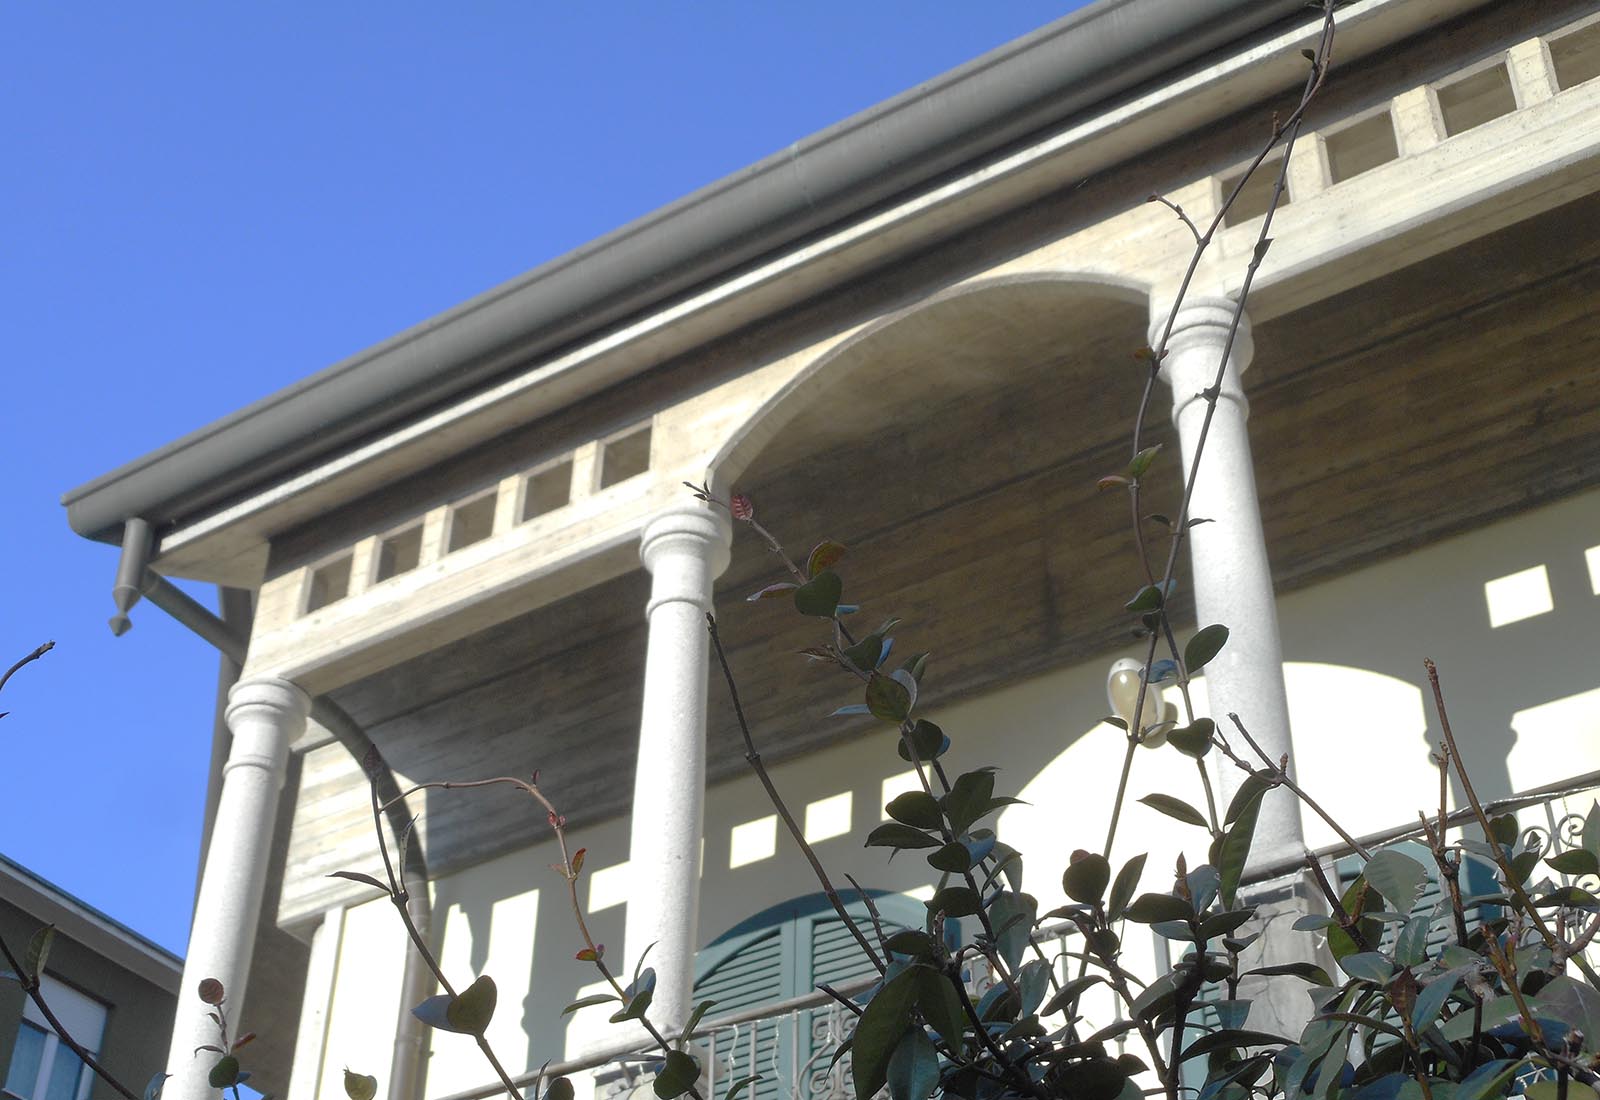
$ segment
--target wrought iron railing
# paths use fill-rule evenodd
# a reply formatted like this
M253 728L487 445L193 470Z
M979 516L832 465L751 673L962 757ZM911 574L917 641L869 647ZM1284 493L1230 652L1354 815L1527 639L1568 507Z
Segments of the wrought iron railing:
M717 1098L732 1080L754 1073L763 1074L763 1090L747 1095L747 1100L853 1100L848 1052L833 1062L833 1053L848 1034L853 1014L821 990L787 1000L757 1006L706 1021L698 1028L691 1042L704 1067L703 1095ZM1565 797L1600 788L1599 771L1484 804L1490 816L1543 806L1543 820L1525 823L1523 835L1549 857L1580 843L1585 814L1557 805ZM621 1100L638 1087L647 1085L656 1056L646 1053L636 1033L575 1058L514 1077L519 1088L553 1077L594 1071L598 1099ZM1286 878L1305 866L1302 854L1253 867L1245 874L1243 888L1260 887ZM1061 969L1074 927L1064 923L1041 929L1034 938L1052 964ZM1419 826L1410 823L1357 838L1368 849L1422 834ZM483 1100L501 1090L499 1084L486 1084L440 1100ZM979 963L971 975L973 993L980 996L995 979ZM1338 843L1311 853L1320 860L1334 860L1351 853L1350 846ZM837 992L850 998L872 987L872 978L836 985ZM1469 807L1448 814L1448 824L1456 828L1473 820ZM1600 892L1600 882L1591 878L1575 884Z

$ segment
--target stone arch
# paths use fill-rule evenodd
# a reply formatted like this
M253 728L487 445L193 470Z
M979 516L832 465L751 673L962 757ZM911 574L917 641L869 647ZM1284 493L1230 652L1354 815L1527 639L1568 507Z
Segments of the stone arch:
M857 375L900 358L920 346L945 341L947 347L959 345L962 334L972 335L1006 320L1027 328L1028 312L1044 302L1079 310L1108 302L1148 309L1148 287L1134 280L1101 274L1049 272L981 278L936 294L919 303L877 319L812 360L775 391L732 434L708 464L707 482L722 492L744 474L774 439L833 389Z

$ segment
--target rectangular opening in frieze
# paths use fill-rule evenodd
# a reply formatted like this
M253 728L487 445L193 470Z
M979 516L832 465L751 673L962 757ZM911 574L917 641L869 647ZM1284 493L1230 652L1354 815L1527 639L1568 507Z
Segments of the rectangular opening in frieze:
M566 506L570 500L573 463L570 457L535 471L526 478L519 522L526 522Z
M1600 19L1549 40L1548 47L1558 86L1563 91L1600 76Z
M603 442L601 449L599 487L603 489L646 472L650 463L651 429L649 424L644 424Z
M416 569L420 562L423 528L420 522L399 531L383 537L379 540L374 577L377 583Z
M1454 136L1515 111L1517 105L1508 69L1504 61L1438 88L1437 97L1446 134Z
M456 505L451 509L447 542L447 552L453 552L489 538L493 531L496 495L491 491Z
M1327 152L1331 182L1338 183L1397 159L1399 154L1392 118L1388 109L1326 134L1324 140Z
M345 597L349 592L352 570L353 554L348 552L314 567L310 571L305 600L305 613L309 614Z

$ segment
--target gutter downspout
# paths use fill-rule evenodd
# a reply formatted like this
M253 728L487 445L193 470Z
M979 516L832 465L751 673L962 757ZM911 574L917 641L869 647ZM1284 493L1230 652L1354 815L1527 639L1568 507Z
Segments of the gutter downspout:
M117 592L120 624L113 619L113 630L120 635L130 627L125 614L141 595L222 652L223 664L218 683L224 695L244 664L247 650L246 636L136 558L144 573L124 605L123 574L130 571L130 555L125 552ZM407 950L386 1100L419 1100L424 1026L409 1010L434 992L434 978L417 951ZM387 821L396 841L414 822L393 773L368 735L352 717L327 694L312 698L310 717L325 728L367 772L369 762L375 762L374 779L380 800L388 804ZM408 843L401 871L407 884L408 912L419 933L426 939L431 935L432 918L426 857L419 842ZM209 781L203 836L208 839L220 783L220 765L226 754L217 752L227 734L224 725L213 736L212 776ZM237 621L240 591L222 588L224 615ZM207 846L202 842L201 857L203 863Z

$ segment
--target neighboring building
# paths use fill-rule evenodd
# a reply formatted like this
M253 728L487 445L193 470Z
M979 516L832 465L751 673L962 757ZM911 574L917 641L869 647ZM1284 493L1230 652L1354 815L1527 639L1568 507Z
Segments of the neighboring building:
M41 987L48 1005L70 1034L118 1080L139 1092L165 1063L182 973L181 959L11 861L0 857L0 936L21 958L37 930L54 924L56 933L46 961ZM90 1072L70 1049L63 1046L40 1012L15 981L0 982L0 1064L5 1067L3 1094L10 1100L112 1100L117 1092Z
M1000 789L1029 800L1000 817L1000 835L1028 853L1030 889L1050 908L1070 850L1100 845L1122 742L1101 719L1108 664L1131 653L1124 602L1140 584L1123 497L1093 487L1125 464L1152 322L1164 321L1194 241L1157 192L1205 225L1304 80L1318 22L1299 0L1106 0L889 102L67 495L75 530L123 547L119 607L147 592L243 661L228 716L233 736L185 980L215 974L239 990L261 925L243 1024L262 1033L261 1081L297 1100L336 1094L344 1065L378 1075L392 1100L494 1091L470 1041L432 1033L417 1071L405 1008L424 994L390 905L332 871L379 871L361 755L370 740L401 783L539 772L588 856L581 886L597 936L629 964L653 941L661 1018L681 1018L694 981L728 1013L802 995L819 975L848 976L805 870L749 775L723 687L709 666L702 611L715 603L761 750L825 859L882 894L889 919L913 922L934 874L913 856L887 863L858 843L908 777L888 738L867 720L827 716L854 693L794 655L819 637L786 607L743 598L780 575L772 555L682 485L744 490L795 554L826 535L851 547L840 568L865 620L903 615L902 647L934 653L921 706L957 739L956 765L1000 764ZM1288 166L1289 190L1252 289L1196 493L1195 563L1179 606L1235 631L1205 684L1222 712L1235 708L1356 834L1406 826L1437 799L1421 658L1438 659L1470 764L1486 799L1550 788L1525 819L1557 835L1591 801L1600 748L1600 28L1592 0L1360 0L1342 7L1335 68ZM415 794L433 939L450 974L492 973L501 992L490 1039L516 1074L608 1042L604 1008L560 1014L587 986L544 812L507 791ZM1152 510L1172 507L1197 418L1261 224L1266 192L1248 185L1195 278L1165 365L1182 409L1174 432L1164 386L1146 438L1165 443ZM716 1058L725 1073L747 1055L804 1078L829 1024L730 1024ZM1149 886L1160 883L1180 835L1136 804L1116 842L1121 858L1151 848ZM1281 799L1263 822L1259 865L1332 835ZM1194 794L1193 766L1169 751L1141 754L1131 790ZM173 1048L172 1100L206 1095L187 1055L207 1021L185 1002ZM226 625L184 604L145 567L226 588Z

